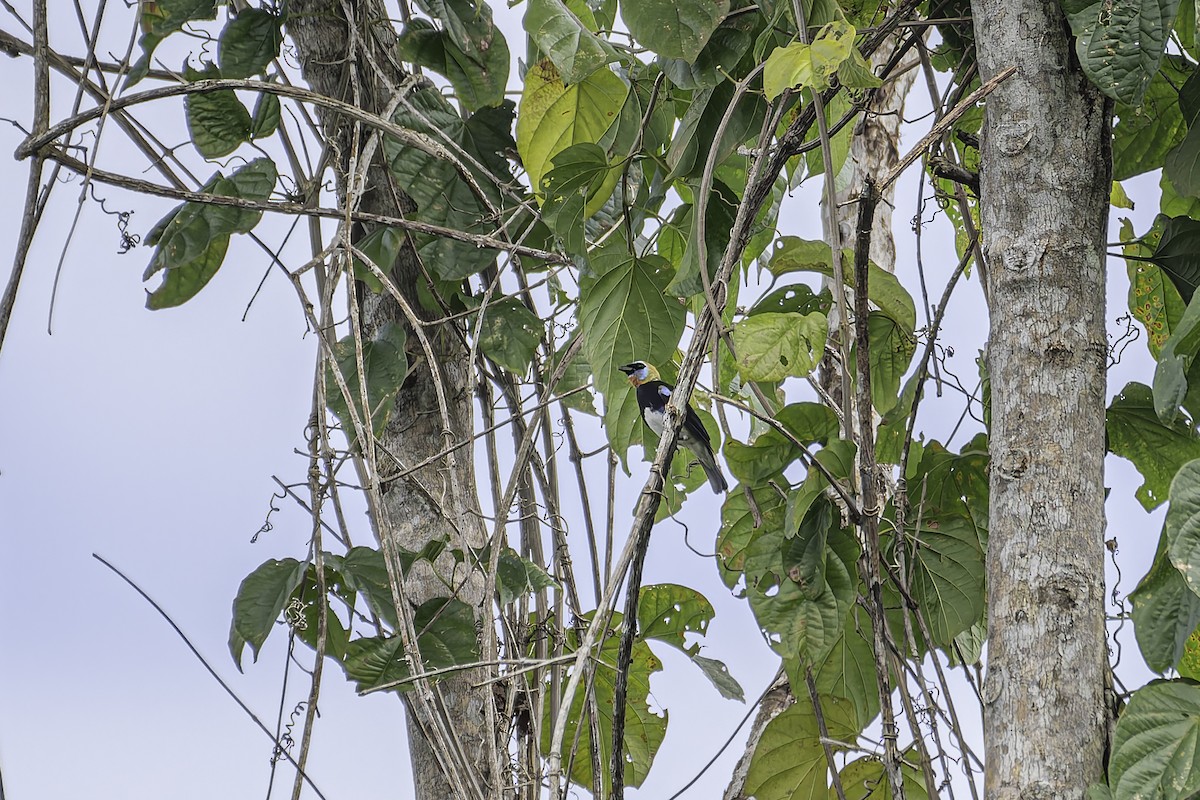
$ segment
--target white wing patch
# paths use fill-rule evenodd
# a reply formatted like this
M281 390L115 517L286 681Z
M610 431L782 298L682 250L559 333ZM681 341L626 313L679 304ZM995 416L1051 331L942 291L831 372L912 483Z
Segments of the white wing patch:
M672 391L670 387L663 385L658 388L658 391L661 396L665 398L670 398Z

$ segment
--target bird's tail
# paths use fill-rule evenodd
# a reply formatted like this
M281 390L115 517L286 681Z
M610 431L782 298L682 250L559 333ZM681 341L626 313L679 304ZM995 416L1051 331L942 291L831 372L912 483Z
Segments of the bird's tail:
M701 446L690 448L697 458L707 477L710 486L715 493L722 494L728 490L728 484L712 452L708 448Z

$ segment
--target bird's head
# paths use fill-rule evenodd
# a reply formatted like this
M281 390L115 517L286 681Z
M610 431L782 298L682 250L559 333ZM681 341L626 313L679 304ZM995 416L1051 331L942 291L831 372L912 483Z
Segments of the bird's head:
M659 379L659 373L656 368L641 361L636 361L617 368L627 375L630 383L635 387L650 381Z

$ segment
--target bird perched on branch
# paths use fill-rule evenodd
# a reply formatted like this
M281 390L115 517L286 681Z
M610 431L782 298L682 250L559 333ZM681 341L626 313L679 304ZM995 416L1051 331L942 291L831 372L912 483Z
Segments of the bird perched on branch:
M661 380L657 368L638 361L617 368L627 375L629 381L636 389L636 396L643 420L656 433L661 435L664 427L665 409L674 388ZM727 491L728 485L716 461L708 432L694 409L688 403L678 442L693 453L706 474L710 487L718 494Z

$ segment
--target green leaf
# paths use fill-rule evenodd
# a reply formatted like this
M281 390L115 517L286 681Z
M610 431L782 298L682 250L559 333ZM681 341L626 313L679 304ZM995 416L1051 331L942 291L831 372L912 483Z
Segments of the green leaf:
M763 800L826 800L829 790L827 762L812 704L808 702L797 702L770 721L765 727L752 755L744 787L745 796ZM831 739L843 742L855 740L858 734L853 706L847 701L834 697L822 697L821 703L826 729ZM833 744L834 753L845 751L842 746Z
M767 58L763 74L763 88L768 99L772 101L788 89L805 88L824 90L830 86L830 80L844 61L850 56L856 32L854 26L843 20L838 20L823 27L809 44L794 42L784 47L776 48Z
M694 205L689 205L684 215L690 230L685 239L684 252L678 263L678 271L668 290L677 296L690 297L703 293L705 282L701 271L707 271L710 286L714 280L728 244L731 231L735 224L739 199L730 188L719 181L714 181L705 204L705 221L702 228ZM704 264L701 263L701 253L704 249Z
M1135 105L1141 102L1153 76L1157 73L1168 35L1175 20L1179 0L1061 0L1076 40L1076 51L1085 74L1105 94L1119 101Z
M521 597L552 587L560 586L543 567L521 556L512 547L505 547L500 552L497 565L496 584L502 606L514 602ZM488 564L489 550L486 547L481 557L481 563Z
M664 295L671 276L669 265L657 255L639 259L629 254L623 242L617 240L592 257L592 266L596 274L581 276L579 316L586 357L593 370L596 386L605 396L605 425L610 442L619 454L624 454L630 443L640 440L642 425L633 392L618 367L637 359L661 366L672 357L682 335L685 319L685 307Z
M164 272L163 283L147 296L147 308L154 310L181 305L196 295L213 277L222 263L232 234L250 232L261 218L261 212L230 207L188 202L173 211L151 231L146 240L157 247L142 278L148 280L160 271ZM260 201L268 198L277 178L276 167L270 159L260 158L245 165L226 179L218 172L201 188L200 192Z
M832 297L828 288L822 289L819 294L814 294L811 287L806 284L800 283L776 288L756 303L748 312L751 315L770 312L807 314L817 312L827 315L832 305Z
M366 425L370 419L371 431L377 435L382 432L390 417L400 388L408 374L409 366L405 350L406 336L404 328L396 324L388 323L378 333L374 340L364 341L362 345L362 362L365 370L366 395L370 413L365 413L362 403L362 392L357 365L354 335L348 335L338 342L334 348L336 360L351 396L359 421ZM341 422L347 437L352 441L357 440L347 401L340 391L331 366L327 366L327 404Z
M1156 414L1167 425L1171 425L1175 420L1188 392L1188 372L1196 355L1200 350L1200 302L1189 304L1178 324L1164 344L1159 355L1153 382L1153 393Z
M342 559L341 573L348 588L362 594L375 614L394 629L398 626L397 614L391 591L390 579L383 554L378 550L369 547L357 546L349 549Z
M417 643L422 661L421 672L475 662L479 657L474 614L470 606L456 599L434 598L422 604L414 613L414 626L418 632ZM411 677L405 650L400 636L377 636L355 639L348 644L344 667L348 678L355 681L359 692ZM411 685L402 685L392 690L405 692Z
M1113 800L1141 800L1145 798L1187 798L1200 791L1200 761L1197 757L1197 747L1200 740L1200 686L1188 681L1155 681L1134 692L1128 704L1118 719L1113 736L1112 753L1108 771Z
M1191 591L1200 596L1200 458L1184 464L1178 471L1171 483L1169 505L1164 525L1164 535L1170 560L1183 577Z
M270 560L263 563L242 581L233 603L232 621L229 645L234 660L240 672L243 646L249 644L256 660L259 652L295 589L301 584L307 564L291 558L280 560Z
M679 178L694 180L700 178L704 171L711 147L723 120L729 116L713 157L715 165L721 165L750 137L758 134L766 108L764 99L756 92L746 92L734 103L735 86L726 80L713 89L696 89L673 137L665 159L670 170L665 180L669 182Z
M341 576L335 567L341 559L326 553L325 577L326 597L322 598L320 594L315 565L309 563L300 585L290 599L286 619L299 640L316 650L319 642L322 608L326 608L326 633L324 647L325 655L339 662L344 658L349 638L349 632L332 609L328 607L330 594L349 600L349 594L340 586Z
M752 509L743 492L737 492L729 495L722 507L721 527L717 540L717 561L722 579L729 588L734 588L745 568L748 550L761 536L772 536L780 545L784 538L784 516L785 504L772 486L752 487L752 493L755 505Z
M748 317L735 324L733 335L737 349L739 370L746 381L777 381L789 376L803 377L811 373L823 355L828 325L826 317L819 313L804 315L792 313L763 313Z
M642 784L666 733L667 717L655 713L649 706L650 675L662 671L662 664L644 641L635 640L627 681L626 714L624 745L626 755L625 774L627 786L636 787ZM621 614L613 614L613 635L606 636L595 653L594 694L598 710L599 748L604 785L609 786L610 772L607 766L612 738L612 720L615 701L615 665L618 660ZM592 741L583 691L575 693L569 713L564 742L579 744L572 751L570 774L572 781L581 786L592 786ZM546 702L540 741L543 754L549 751L554 720L551 714L551 704ZM578 642L575 631L568 633L564 650L569 653L576 649Z
M509 102L495 108L482 108L466 120L431 86L426 86L409 95L393 116L393 122L439 143L451 142L472 158L467 170L493 208L503 207L503 199L496 185L513 181L505 153L512 148L511 128L513 108ZM472 187L449 161L385 137L384 148L392 173L400 186L418 206L416 219L470 233L489 234L494 232L490 209L476 194ZM457 281L481 271L495 261L495 251L445 237L413 234L412 238L423 263L441 280Z
M1126 263L1130 284L1128 296L1128 306L1131 312L1145 327L1147 334L1147 345L1152 356L1156 358L1184 315L1186 304L1170 277L1162 268L1152 263L1135 259L1127 259ZM1149 257L1151 249L1141 242L1130 241L1122 248L1125 255ZM1126 220L1122 227L1122 238L1124 242L1126 233L1132 238L1132 229Z
M220 36L218 47L218 59L221 77L235 79L249 78L262 73L278 54L282 41L282 17L260 8L248 8L241 11L227 23Z
M839 81L843 86L854 89L865 89L876 88L882 85L882 79L874 74L870 65L862 55L857 48L851 47L849 56L838 68Z
M149 70L151 58L158 44L170 34L181 29L188 22L214 19L216 15L216 0L158 0L139 4L141 11L139 22L143 34L139 40L143 53L131 68L127 78L125 88L129 89L145 77Z
M826 558L824 581L818 592L811 586L803 586L791 578L786 560L790 540L785 530L772 529L755 538L747 547L745 557L746 593L759 625L776 651L786 660L800 658L816 662L825 657L837 641L856 592L857 581L854 563L859 548L851 536L839 531L828 538L832 556Z
M855 604L847 616L841 632L827 655L813 665L814 681L821 697L829 695L848 700L853 706L858 727L865 728L880 712L879 696L874 666L870 619L862 607ZM804 686L805 676L803 670L808 662L796 660L785 664L793 687ZM807 690L801 690L801 698Z
M554 166L544 175L539 192L543 205L542 219L562 241L566 251L582 256L587 254L587 220L605 205L620 178L621 168L610 166L603 149L594 143L586 142L569 147L555 155L552 161Z
M685 641L688 633L703 637L715 612L707 599L699 592L688 587L672 584L644 586L639 592L638 623L639 636L643 639L653 639L667 643L688 655L725 698L744 701L744 691L721 661L700 656L700 644L695 642L689 644Z
M781 472L790 464L801 457L801 452L792 441L773 428L769 428L754 439L752 444L747 445L731 439L725 443L724 452L729 469L740 482L754 486L759 485ZM823 404L803 402L789 405L776 414L775 419L804 444L825 443L838 435L838 423L835 413Z
M590 383L592 375L591 369L582 353L578 353L566 368L556 387L556 393L565 394L573 389L586 386ZM596 415L593 392L589 389L564 397L562 402L570 408L592 415ZM578 328L575 328L550 358L546 366L546 373L553 373L557 368L558 363L565 354L578 334Z
M481 351L490 359L519 376L524 376L528 371L537 348L545 334L544 322L514 297L506 297L483 308L477 334Z
M575 84L607 63L618 60L619 56L613 47L596 35L560 0L529 0L523 23L525 29L539 49L548 56L558 70L565 84Z
M731 75L745 73L739 66L752 47L757 32L762 31L762 15L742 13L728 17L719 25L695 59L659 58L661 65L669 80L678 88L688 90L713 87L725 81Z
M542 177L549 169L554 156L573 145L585 142L599 143L617 121L631 88L609 69L598 69L576 84L567 87L553 63L546 59L531 66L527 72L518 116L516 145L531 184L535 189L542 186Z
M978 531L971 519L955 513L935 515L925 508L919 533L910 541L908 550L912 572L909 589L929 621L931 636L936 644L949 649L955 636L970 628L983 614L985 602L984 555Z
M233 152L243 143L249 140L252 130L251 115L232 90L221 90L207 93L191 93L185 96L187 121L193 144L201 155L208 159L221 158ZM185 76L190 82L220 76L212 70L202 73L185 66Z
M1200 126L1192 126L1182 142L1173 149L1165 158L1163 174L1179 192L1183 196L1192 198L1200 196Z
M1183 57L1168 55L1163 60L1161 70L1154 76L1140 105L1117 104L1115 111L1118 118L1113 130L1113 179L1120 181L1162 167L1166 155L1184 139L1187 130L1178 103L1178 88L1192 75L1192 67Z
M694 654L692 660L709 680L724 698L745 702L744 690L729 672L728 667L721 661Z
M1200 222L1187 217L1177 217L1168 220L1164 226L1160 240L1151 257L1154 263L1161 267L1171 279L1184 302L1190 303L1193 294L1200 281Z
M908 368L916 348L916 339L892 318L879 312L871 312L868 319L869 361L870 368L872 404L881 415L886 414L897 404L901 381Z
M874 756L864 756L849 762L840 772L841 783L846 800L891 800L893 794L881 760ZM922 771L911 765L919 760L919 754L911 749L907 752L901 754L903 761L900 768L905 800L927 800L929 796ZM828 795L829 800L835 800L839 795L831 788Z
M787 536L783 547L783 566L788 577L796 584L807 599L814 600L820 596L826 586L827 546L828 538L834 526L834 514L831 502L823 495L809 508L794 536Z
M832 279L831 249L826 242L805 240L790 236L783 236L778 241L767 268L776 276L792 272L816 272ZM912 333L916 324L915 306L911 297L894 275L871 263L868 272L868 298L878 309L901 325L907 333ZM843 256L844 276L847 286L854 288L853 255L848 249Z
M662 57L683 59L689 61L694 61L731 8L728 0L639 0L635 2L623 2L620 6L621 17L629 31L638 42Z
M363 253L378 270L386 275L391 271L407 239L404 229L387 226L378 226L355 243L355 248ZM384 292L384 284L376 274L363 259L355 255L352 262L355 279L362 281L373 292L377 294Z
M397 42L397 50L401 58L426 67L446 77L450 82L463 108L469 111L475 111L487 106L497 106L503 101L508 75L510 57L506 41L499 31L492 28L489 10L487 21L481 28L494 30L495 36L486 50L471 46L466 50L461 49L449 32L435 28L432 23L420 18L413 18L407 24Z
M1172 668L1183 658L1188 640L1200 624L1200 596L1191 590L1180 571L1172 564L1167 552L1167 540L1164 529L1151 568L1130 596L1133 606L1132 615L1137 642L1148 667L1161 674Z
M1131 460L1145 481L1135 494L1147 511L1152 510L1166 500L1172 479L1183 464L1200 457L1200 440L1184 426L1165 426L1155 412L1150 387L1134 382L1128 384L1108 407L1106 426L1110 451L1117 455Z
M260 94L254 108L251 124L251 139L258 139L266 138L272 135L279 125L281 110L279 97L265 92Z

